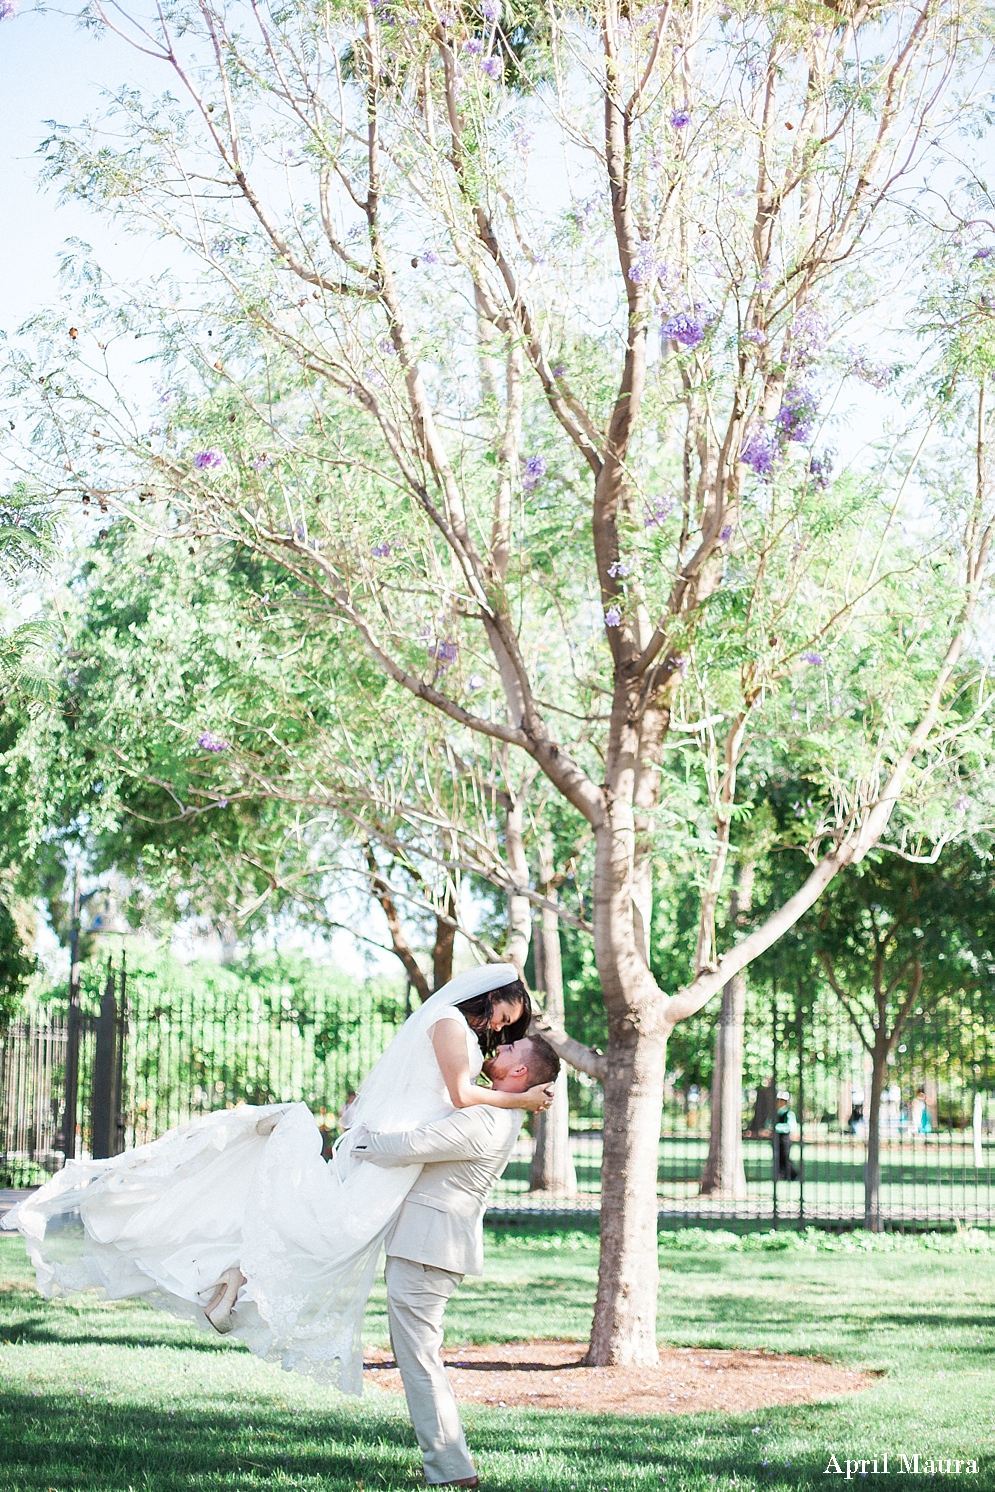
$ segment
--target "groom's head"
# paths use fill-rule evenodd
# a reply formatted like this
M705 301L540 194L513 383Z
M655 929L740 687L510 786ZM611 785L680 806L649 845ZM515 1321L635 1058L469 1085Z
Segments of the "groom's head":
M517 1093L538 1085L552 1083L559 1073L560 1061L552 1047L540 1036L528 1036L502 1046L485 1062L483 1070L496 1090Z

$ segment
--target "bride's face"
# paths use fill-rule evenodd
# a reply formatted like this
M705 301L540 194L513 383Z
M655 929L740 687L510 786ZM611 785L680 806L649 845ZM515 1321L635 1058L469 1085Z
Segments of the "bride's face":
M523 1013L523 1004L521 1000L495 1001L489 1024L490 1029L495 1032L499 1031L519 1020Z

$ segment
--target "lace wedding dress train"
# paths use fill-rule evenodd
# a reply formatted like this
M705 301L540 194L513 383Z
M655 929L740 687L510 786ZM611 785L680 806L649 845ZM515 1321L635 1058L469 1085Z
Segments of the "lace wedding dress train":
M372 1167L352 1160L341 1141L331 1162L323 1161L320 1131L305 1104L258 1106L247 1105L202 1116L133 1151L105 1160L73 1161L2 1219L2 1227L22 1232L41 1293L47 1297L94 1289L111 1299L137 1297L212 1331L204 1315L204 1293L227 1267L238 1264L246 1278L234 1314L232 1335L261 1357L325 1381L348 1393L362 1392L362 1321L383 1241L421 1167ZM459 975L411 1016L359 1089L351 1122L387 1131L412 1128L452 1110L430 1039L438 1019L457 1019L465 1028L473 1078L481 1071L480 1048L455 1003L518 978L512 965L491 965ZM278 1114L273 1132L260 1136L257 1124Z

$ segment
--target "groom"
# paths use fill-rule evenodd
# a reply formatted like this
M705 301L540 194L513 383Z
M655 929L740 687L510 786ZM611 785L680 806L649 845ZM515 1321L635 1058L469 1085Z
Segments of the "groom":
M458 1111L446 1118L409 1131L372 1133L360 1126L350 1151L353 1156L382 1166L424 1164L386 1240L386 1279L391 1342L423 1460L427 1485L478 1487L478 1477L466 1445L453 1392L441 1358L443 1311L465 1274L483 1274L483 1216L488 1192L505 1168L516 1141L525 1111L479 1105ZM484 1071L497 1091L519 1093L539 1084L552 1085L559 1071L559 1058L544 1039L532 1035L501 1047L484 1065Z

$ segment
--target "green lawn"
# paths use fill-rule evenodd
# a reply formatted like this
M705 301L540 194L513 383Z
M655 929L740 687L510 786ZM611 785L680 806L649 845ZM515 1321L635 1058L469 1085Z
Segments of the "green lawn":
M701 1237L698 1251L662 1250L661 1338L677 1344L764 1346L792 1352L816 1352L884 1371L871 1391L837 1402L735 1418L725 1415L619 1418L475 1408L466 1415L467 1432L488 1488L496 1492L618 1492L625 1489L787 1488L840 1485L823 1475L831 1451L843 1462L881 1453L978 1459L980 1474L946 1479L993 1492L995 1479L995 1250L975 1253L913 1249L851 1253L736 1251ZM400 1397L372 1389L360 1402L343 1399L160 1315L125 1303L44 1303L34 1294L19 1239L0 1239L0 1492L213 1492L217 1490L414 1488L421 1481L414 1439ZM449 1312L451 1343L553 1336L583 1338L589 1323L596 1271L596 1240L582 1234L490 1237L487 1281L466 1281ZM869 1474L865 1482L897 1487L925 1486L928 1476ZM367 1341L385 1340L382 1293L371 1302Z

